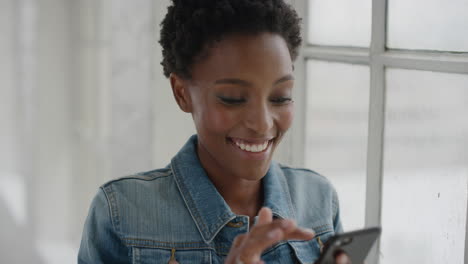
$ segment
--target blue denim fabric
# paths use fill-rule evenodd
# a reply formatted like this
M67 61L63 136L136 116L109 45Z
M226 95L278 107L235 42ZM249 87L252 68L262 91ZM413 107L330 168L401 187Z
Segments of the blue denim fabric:
M249 231L249 217L234 214L209 179L201 165L196 153L197 136L195 134L165 168L156 170L114 180L103 185L92 202L84 229L77 263L168 263L171 257L171 251L175 249L175 257L178 263L223 263L235 237ZM265 251L261 258L267 263L312 263L318 258L320 250L317 236L324 244L334 233L342 231L336 192L325 178L310 170L289 168L272 161L268 172L263 179L264 189L264 206L270 207L275 218L288 218L295 219L299 226L312 229L317 233L316 238L309 241L283 241Z

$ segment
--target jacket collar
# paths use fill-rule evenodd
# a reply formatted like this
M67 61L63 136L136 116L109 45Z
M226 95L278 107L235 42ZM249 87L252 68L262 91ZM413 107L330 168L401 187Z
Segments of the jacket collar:
M205 242L210 243L221 229L229 222L236 217L208 177L199 160L196 151L198 138L194 134L171 161L171 165L175 180L181 195L197 227ZM272 211L274 216L280 218L295 218L291 200L286 179L280 167L276 162L272 162L268 171L263 179L264 189L264 206L269 207Z

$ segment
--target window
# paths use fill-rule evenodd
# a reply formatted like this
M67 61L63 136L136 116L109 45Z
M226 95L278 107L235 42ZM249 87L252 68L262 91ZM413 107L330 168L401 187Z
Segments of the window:
M308 60L306 81L308 89L307 97L306 114L310 122L306 122L306 150L305 163L308 167L329 178L340 194L341 214L348 216L343 223L345 230L355 229L364 227L364 222L366 175L367 132L368 120L369 88L369 66L312 60ZM346 192L350 189L356 190L353 192Z
M387 256L380 263L463 263L465 236L465 232L459 232L466 227L467 190L468 182L468 117L468 75L388 68L386 72L386 103L384 149L382 224L384 230L381 243L381 251ZM419 252L428 252L425 256L413 254L415 250Z
M367 263L464 263L468 262L467 229L468 169L468 20L468 2L461 0L450 1L434 0L429 1L375 0L346 1L336 0L297 0L292 2L304 20L304 46L296 65L298 88L296 94L298 109L307 109L299 114L293 129L291 159L326 176L335 186L339 194L344 228L348 230L369 226L382 225L383 232L378 246L371 251Z

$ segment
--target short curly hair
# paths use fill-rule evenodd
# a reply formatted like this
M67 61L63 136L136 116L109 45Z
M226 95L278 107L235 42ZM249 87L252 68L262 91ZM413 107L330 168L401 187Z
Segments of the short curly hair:
M172 5L168 7L168 12L161 23L160 40L163 58L161 63L166 78L173 72L184 78L191 78L191 68L195 61L202 56L206 48L228 34L239 33L253 34L267 32L278 34L283 37L289 49L292 61L296 59L302 40L300 33L300 24L301 20L294 9L282 0L172 0Z

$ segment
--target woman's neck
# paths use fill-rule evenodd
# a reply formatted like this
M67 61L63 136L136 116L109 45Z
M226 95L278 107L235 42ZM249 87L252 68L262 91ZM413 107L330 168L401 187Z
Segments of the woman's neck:
M249 216L253 221L253 217L256 216L263 204L263 191L262 180L251 180L247 179L241 175L235 175L231 172L222 169L221 167L217 166L215 162L205 155L197 151L200 161L208 176L231 209L236 214Z
M229 180L224 179L220 180L215 176L209 176L212 181L221 195L234 213L238 215L244 215L248 216L252 218L257 215L259 210L263 204L263 189L261 181L250 181L241 179Z

